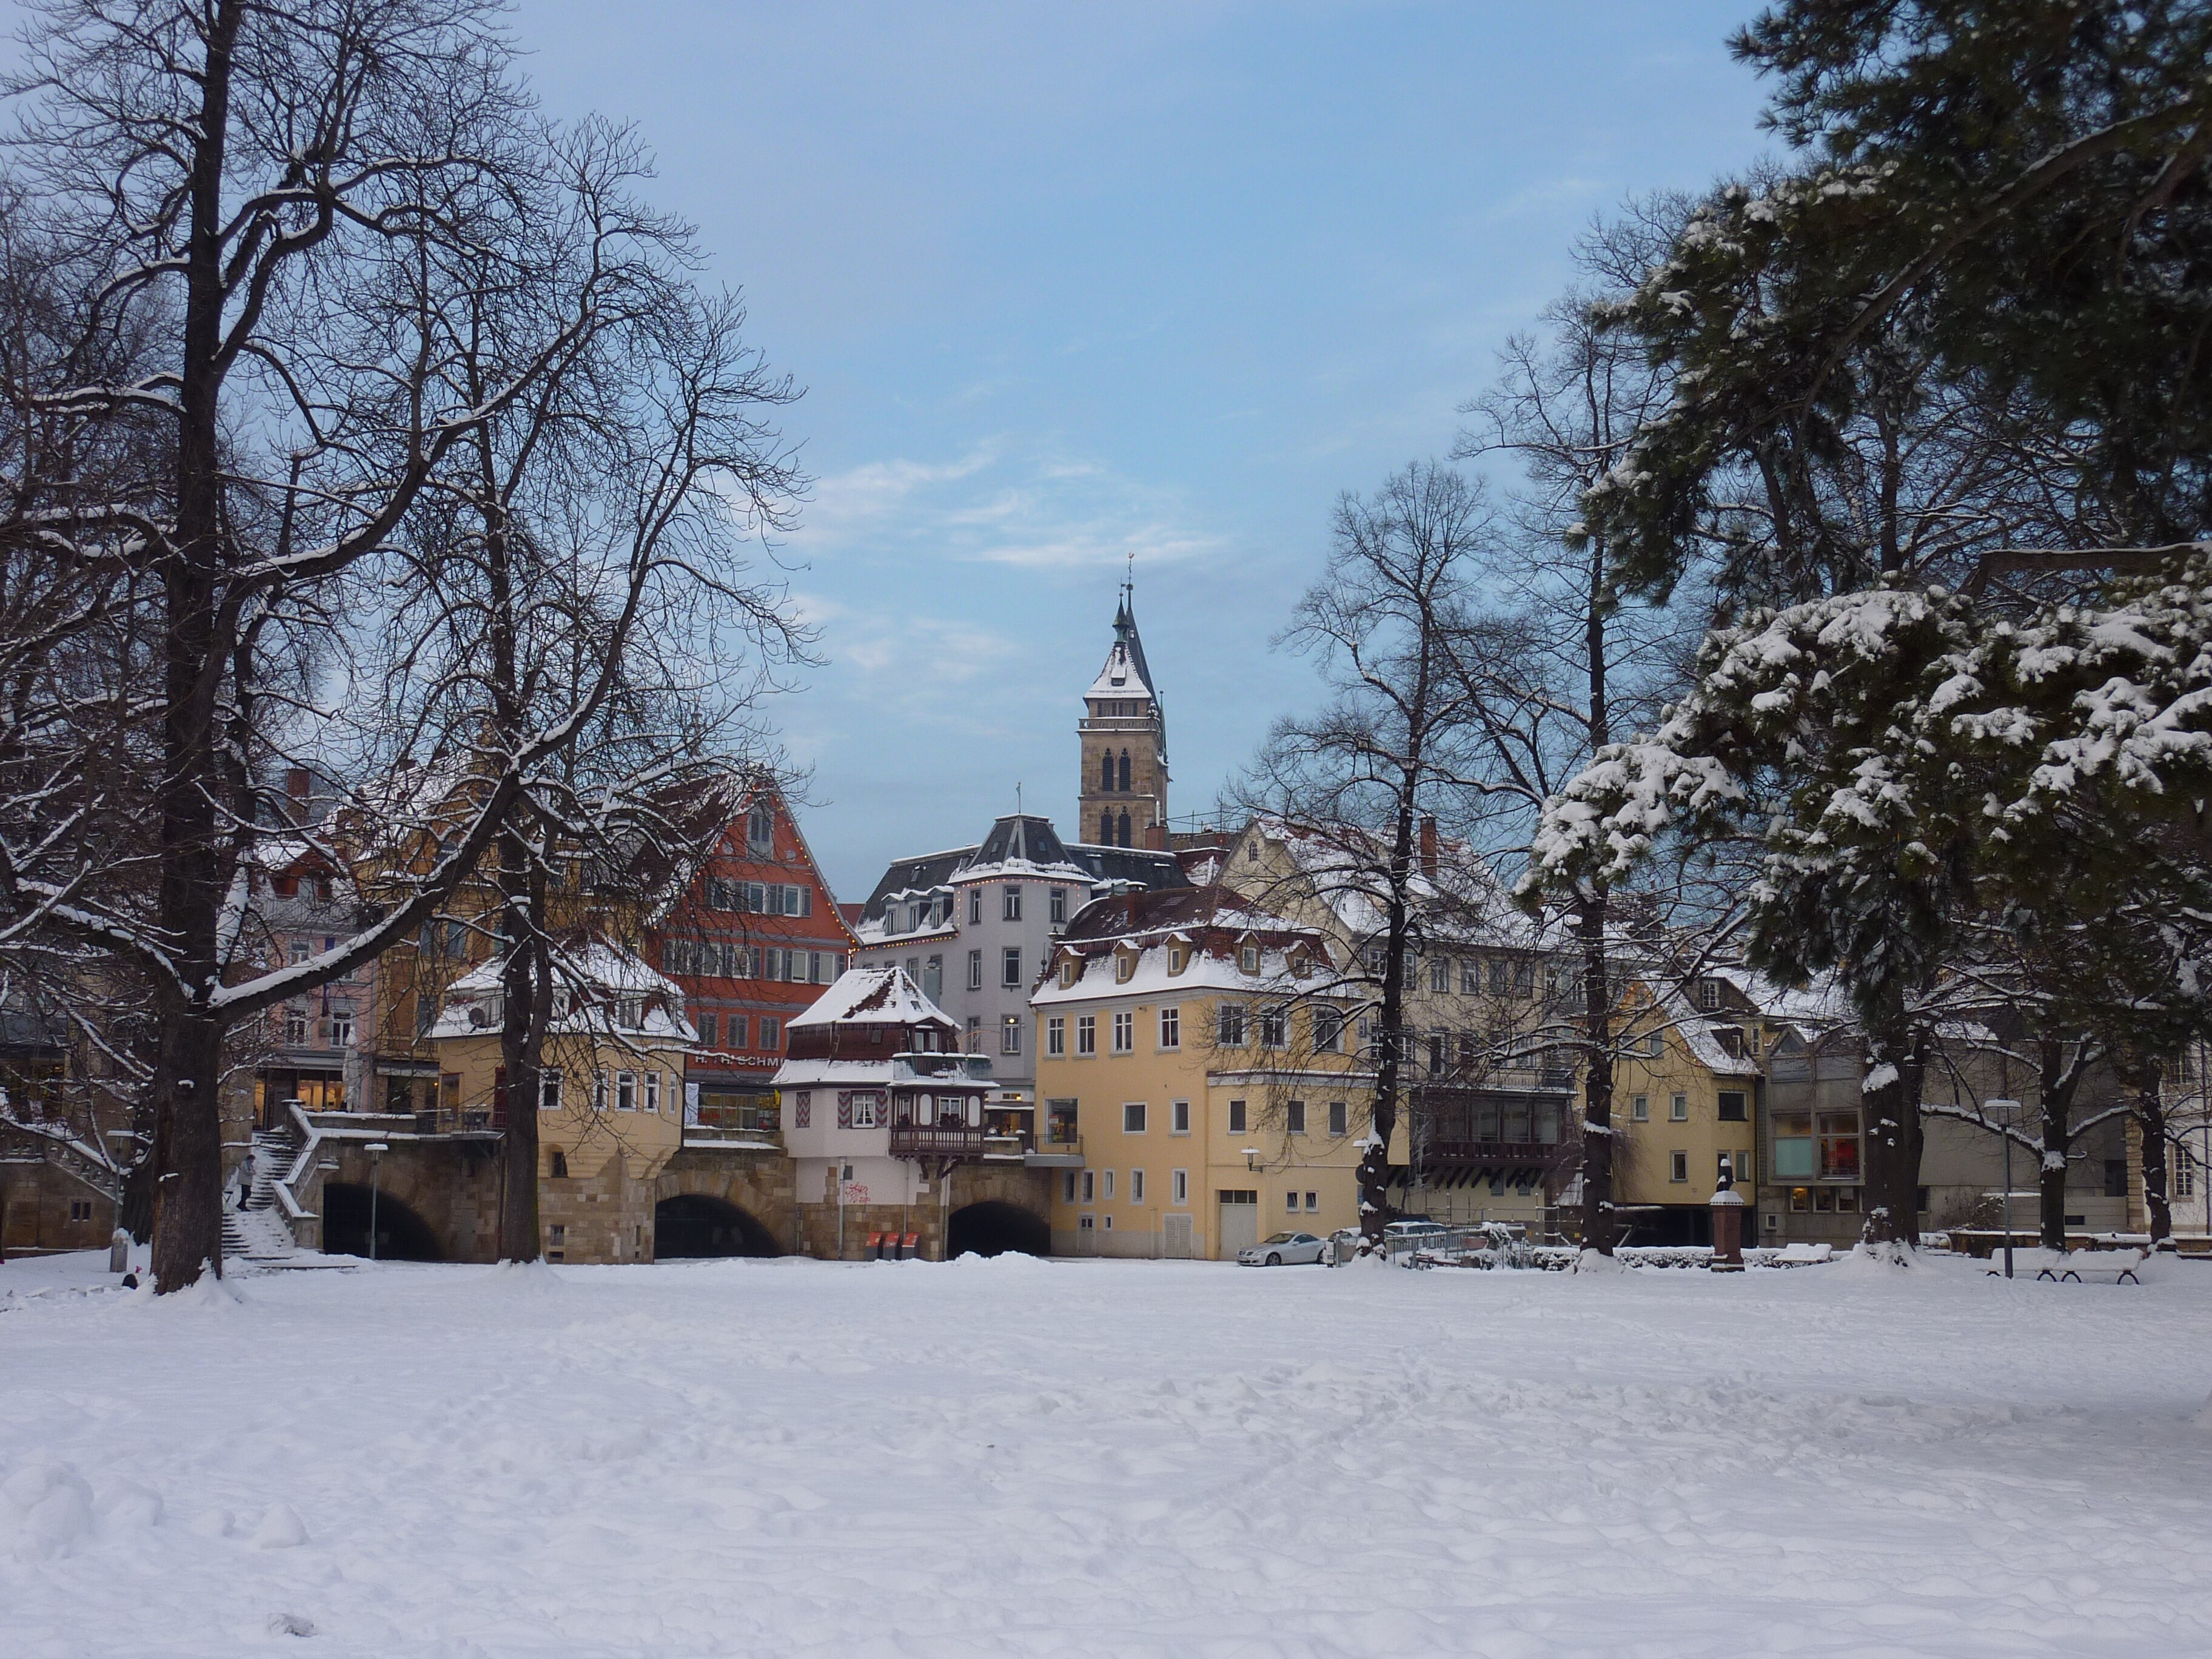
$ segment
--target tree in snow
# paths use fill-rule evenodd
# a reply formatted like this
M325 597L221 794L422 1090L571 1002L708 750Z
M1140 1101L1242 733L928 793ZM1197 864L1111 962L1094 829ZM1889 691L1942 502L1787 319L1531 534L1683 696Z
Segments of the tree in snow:
M1373 918L1362 943L1374 966L1364 995L1375 1073L1370 1119L1358 1173L1362 1225L1369 1246L1377 1245L1390 1215L1389 1145L1405 1099L1414 1037L1407 1023L1408 964L1417 945L1421 909L1420 822L1443 793L1473 693L1449 659L1470 606L1476 556L1489 526L1488 508L1473 485L1449 467L1419 463L1394 476L1372 496L1344 495L1336 510L1330 559L1323 576L1302 599L1284 641L1319 660L1332 696L1316 716L1279 720L1234 795L1244 810L1328 848L1332 880Z
M344 644L343 584L397 568L401 531L484 427L532 395L574 347L573 331L549 331L538 353L501 362L493 380L470 380L467 347L471 283L522 283L511 222L530 200L544 148L490 8L471 0L394 0L382 5L55 0L39 9L16 80L15 210L49 262L67 327L15 370L41 409L145 427L156 459L141 487L106 513L55 526L63 562L117 563L131 583L127 632L150 687L110 746L139 781L128 888L51 869L50 837L0 864L0 921L65 934L144 975L160 1035L147 1082L158 1170L154 1272L167 1291L221 1260L219 1102L228 1034L241 1022L367 962L429 917L491 847L532 773L560 744L557 727L503 755L459 822L426 817L439 850L364 926L305 962L271 970L241 954L244 854L258 830L271 752L312 763L349 741L310 689L327 683L307 659Z
M708 841L727 827L762 757L755 709L778 668L803 658L806 636L743 555L745 544L785 526L802 478L769 421L796 394L744 342L738 298L699 292L689 277L699 258L688 230L637 199L648 166L631 135L592 124L545 137L525 211L499 223L513 246L475 241L443 250L461 318L453 366L472 404L542 361L532 389L477 424L456 463L431 477L398 549L400 574L379 651L384 765L397 770L433 752L472 795L514 770L521 785L498 823L489 871L506 1089L501 1257L529 1261L539 1254L538 1113L544 1050L556 1000L582 1006L599 988L556 982L565 965L589 959L579 935L605 928L636 937L636 918L686 884Z
M1547 339L1516 336L1504 351L1499 384L1462 410L1470 418L1455 453L1469 459L1504 453L1522 463L1525 481L1510 501L1501 538L1483 561L1486 605L1468 617L1449 659L1469 694L1455 787L1471 800L1466 814L1504 854L1525 847L1546 800L1620 731L1648 726L1677 678L1697 624L1684 608L1654 607L1621 589L1612 534L1583 520L1583 499L1606 477L1665 401L1665 382L1633 340L1596 325L1591 312L1599 295L1633 283L1676 233L1686 206L1665 198L1634 209L1583 239L1577 262L1597 291L1572 293L1547 310ZM1581 1234L1583 1245L1609 1255L1614 1244L1613 1081L1615 1060L1662 1004L1630 996L1632 978L1679 975L1695 948L1649 879L1624 907L1605 875L1592 875L1562 903L1579 951L1579 994L1556 1014L1582 1070Z

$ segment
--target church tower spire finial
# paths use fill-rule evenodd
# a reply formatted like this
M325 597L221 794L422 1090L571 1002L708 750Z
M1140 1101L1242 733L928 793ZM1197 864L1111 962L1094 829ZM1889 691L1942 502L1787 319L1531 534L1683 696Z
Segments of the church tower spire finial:
M1164 711L1149 670L1133 616L1133 550L1130 551L1114 620L1114 637L1105 665L1085 695L1085 715L1079 723L1081 774L1079 789L1079 837L1090 844L1128 847L1165 844L1168 774Z

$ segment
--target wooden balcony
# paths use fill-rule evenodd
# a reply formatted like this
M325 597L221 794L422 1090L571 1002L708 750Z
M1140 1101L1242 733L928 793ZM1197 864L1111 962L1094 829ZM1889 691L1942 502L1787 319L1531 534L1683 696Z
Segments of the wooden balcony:
M905 1124L893 1126L889 1132L889 1151L892 1157L921 1158L981 1158L986 1149L988 1133L982 1127L929 1127Z

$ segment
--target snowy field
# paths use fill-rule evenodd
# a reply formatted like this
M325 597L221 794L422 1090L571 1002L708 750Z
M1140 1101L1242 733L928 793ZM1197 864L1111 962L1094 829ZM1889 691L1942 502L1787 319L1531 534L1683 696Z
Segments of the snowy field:
M2212 1428L2197 1418L2212 1381L2212 1265L2171 1264L2142 1289L1992 1282L1967 1263L1933 1261L1902 1276L1855 1263L1722 1279L1684 1272L1590 1276L1026 1261L841 1267L790 1260L516 1272L459 1267L266 1273L167 1304L113 1291L90 1256L0 1266L0 1655L444 1656L2168 1656L2212 1652Z

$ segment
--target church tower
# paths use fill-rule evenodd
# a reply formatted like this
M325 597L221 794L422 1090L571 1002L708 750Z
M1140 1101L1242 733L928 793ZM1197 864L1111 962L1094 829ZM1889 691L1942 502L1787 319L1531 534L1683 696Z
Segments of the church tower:
M1076 840L1091 844L1140 848L1148 844L1147 831L1158 824L1164 836L1169 777L1164 710L1150 676L1133 612L1133 584L1124 584L1114 623L1114 641L1101 672L1085 694L1085 714L1078 725L1082 767Z

